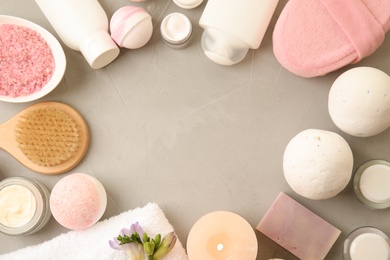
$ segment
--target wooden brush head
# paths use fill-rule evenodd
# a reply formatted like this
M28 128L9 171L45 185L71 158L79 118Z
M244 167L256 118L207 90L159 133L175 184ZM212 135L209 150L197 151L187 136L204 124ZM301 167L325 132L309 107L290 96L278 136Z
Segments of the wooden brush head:
M47 167L58 165L72 157L73 153L77 150L78 146L79 131L76 122L67 114L64 111L51 107L39 108L28 112L21 116L16 127L16 140L21 151L29 160L41 166L49 166Z
M36 172L47 174L57 174L65 172L76 166L85 154L89 143L89 135L87 126L81 115L75 110L69 106L58 102L42 102L31 106L22 111L12 119L1 125L1 130L7 138L0 139L0 146L27 167Z

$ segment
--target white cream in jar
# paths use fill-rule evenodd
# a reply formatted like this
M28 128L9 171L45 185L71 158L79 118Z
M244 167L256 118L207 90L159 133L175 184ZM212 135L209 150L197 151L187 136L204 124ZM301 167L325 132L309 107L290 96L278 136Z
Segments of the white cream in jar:
M36 232L45 226L51 216L49 201L50 192L44 185L37 181L22 177L11 177L0 182L0 232L10 235L28 235Z
M36 201L32 192L27 188L21 185L10 185L0 190L0 224L9 227L19 227L24 225L30 221L33 217L35 213L36 209Z

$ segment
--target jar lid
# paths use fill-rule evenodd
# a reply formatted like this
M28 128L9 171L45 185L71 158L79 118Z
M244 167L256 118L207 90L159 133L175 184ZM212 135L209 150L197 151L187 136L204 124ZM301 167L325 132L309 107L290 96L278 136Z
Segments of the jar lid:
M204 0L173 0L174 3L180 7L186 9L192 9L200 5L203 1Z

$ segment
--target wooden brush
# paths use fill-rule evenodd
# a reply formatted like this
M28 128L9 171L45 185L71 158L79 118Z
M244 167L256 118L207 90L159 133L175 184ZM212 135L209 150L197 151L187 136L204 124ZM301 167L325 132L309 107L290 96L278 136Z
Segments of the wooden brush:
M0 147L6 151L28 168L36 172L44 174L59 174L68 171L77 165L81 160L85 154L89 143L89 137L88 128L85 121L79 113L71 107L65 104L57 102L41 102L28 107L6 122L0 125Z

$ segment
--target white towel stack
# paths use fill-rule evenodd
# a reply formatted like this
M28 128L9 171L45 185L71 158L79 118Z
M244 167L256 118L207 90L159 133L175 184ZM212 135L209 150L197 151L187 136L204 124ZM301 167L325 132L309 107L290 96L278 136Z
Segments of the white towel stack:
M110 247L108 241L117 236L122 228L130 228L130 225L138 221L141 226L148 235L152 237L159 233L163 236L172 231L173 227L166 218L163 212L156 203L149 203L146 206L125 212L97 223L93 226L85 230L79 231L70 231L41 244L31 246L6 254L0 256L0 260L54 260L52 259L61 260L99 260L115 260L128 259L126 254L122 251L115 250ZM172 260L189 260L181 243L178 239L172 251L163 259Z

